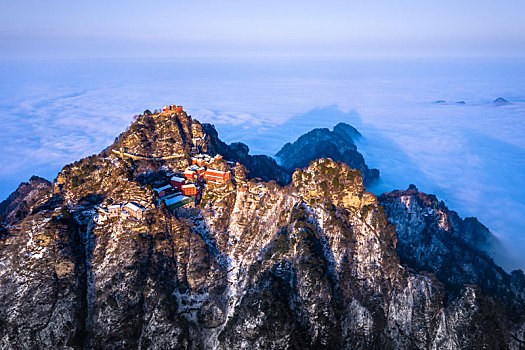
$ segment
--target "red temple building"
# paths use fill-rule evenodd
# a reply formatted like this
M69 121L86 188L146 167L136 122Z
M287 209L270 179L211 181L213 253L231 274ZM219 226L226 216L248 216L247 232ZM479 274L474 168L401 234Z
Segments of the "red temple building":
M229 171L226 172L214 169L207 169L205 173L204 174L204 179L208 181L212 181L216 182L223 183L227 180L231 179L231 172Z
M171 178L171 185L173 188L177 188L177 189L181 190L181 188L185 183L185 179L180 177L175 176Z

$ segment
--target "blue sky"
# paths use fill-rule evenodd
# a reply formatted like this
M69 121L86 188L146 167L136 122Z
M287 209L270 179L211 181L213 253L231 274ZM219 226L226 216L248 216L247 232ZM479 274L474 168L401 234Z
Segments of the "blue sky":
M104 1L27 0L15 1L0 0L0 58L129 58L260 57L364 58L371 57L525 57L525 22L522 17L525 12L525 1L518 0L489 1L485 0L425 1L404 0L394 1L229 1L126 1L122 0Z

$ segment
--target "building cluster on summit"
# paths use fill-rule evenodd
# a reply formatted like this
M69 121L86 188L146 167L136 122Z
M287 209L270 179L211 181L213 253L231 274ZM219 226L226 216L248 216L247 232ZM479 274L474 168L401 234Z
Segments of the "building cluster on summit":
M240 162L226 161L220 153L213 156L201 152L200 142L203 137L192 137L193 146L189 152L191 164L183 170L167 166L163 169L166 174L171 175L162 182L157 180L145 181L141 185L152 187L156 199L152 204L142 199L134 198L125 203L113 203L107 206L101 205L96 205L99 215L98 220L102 222L110 218L121 216L126 218L143 219L146 211L164 204L170 211L182 207L193 207L200 202L203 190L208 183L222 185L232 180L232 171L236 167L240 166ZM183 158L185 154L173 154L163 157L153 157L149 155L140 155L129 152L127 148L121 146L119 150L113 148L112 152L123 159L143 160L150 161ZM153 117L171 111L181 116L184 112L182 106L171 105L162 107L162 112L147 114ZM61 176L57 186L62 186ZM219 162L223 170L217 169Z

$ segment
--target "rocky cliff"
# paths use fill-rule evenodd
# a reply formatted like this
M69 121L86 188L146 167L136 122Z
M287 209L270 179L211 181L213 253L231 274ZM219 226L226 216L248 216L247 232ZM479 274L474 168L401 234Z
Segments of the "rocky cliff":
M502 249L497 239L475 218L460 218L457 213L448 209L445 204L434 196L420 192L412 184L408 190L383 194L379 199L386 212L390 222L395 225L398 239L397 252L402 264L417 270L432 272L445 286L449 300L455 299L462 291L465 285L475 284L487 295L491 296L504 306L507 318L512 321L511 336L515 339L524 339L523 326L525 319L525 276L522 270L516 270L509 274L494 262L492 257L494 249Z
M2 224L0 239L0 349L50 348L71 349L375 349L393 348L406 349L519 348L523 337L523 321L508 311L520 303L504 302L473 277L457 280L440 275L439 254L420 254L415 264L403 253L408 245L406 237L417 237L428 213L425 203L410 207L399 193L379 200L364 188L360 171L330 159L315 160L303 169L295 171L288 186L256 180L233 182L206 188L199 206L169 212L164 205L154 206L154 193L138 179L163 171L180 171L196 142L209 153L226 149L210 130L187 116L162 114L140 127L143 116L106 151L66 166L51 185L29 191L19 191L16 202L27 202L28 209L15 216L16 205L4 205L4 217L14 218ZM98 207L128 200L142 201L149 208L142 219L121 216L104 218ZM473 236L479 235L475 225L458 221L458 230L443 233L445 210L437 208L429 228L440 227L439 234L457 236L467 232ZM503 286L518 301L523 275L512 275L516 281ZM124 148L135 155L152 156L152 160L123 158L112 151ZM434 249L426 240L410 239L423 250ZM485 265L505 277L489 259L479 258ZM162 126L162 135L172 135L174 142L166 142L158 133ZM449 285L455 285L454 297L449 297ZM463 259L460 254L450 253L451 259ZM144 145L140 132L151 142ZM176 153L184 157L165 159ZM424 263L437 268L420 268Z

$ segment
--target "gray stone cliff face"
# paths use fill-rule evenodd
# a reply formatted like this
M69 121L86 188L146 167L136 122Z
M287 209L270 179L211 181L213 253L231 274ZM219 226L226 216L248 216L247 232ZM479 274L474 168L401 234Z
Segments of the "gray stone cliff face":
M466 285L477 285L483 294L494 298L509 321L509 335L516 346L524 338L523 327L525 320L525 276L520 269L509 274L496 264L491 257L494 246L499 249L497 240L486 227L473 218L461 219L456 212L450 210L434 196L420 192L413 186L408 190L383 194L379 199L385 210L390 222L395 224L398 239L397 252L403 264L414 269L431 272L445 285L449 300L453 300L463 293Z

